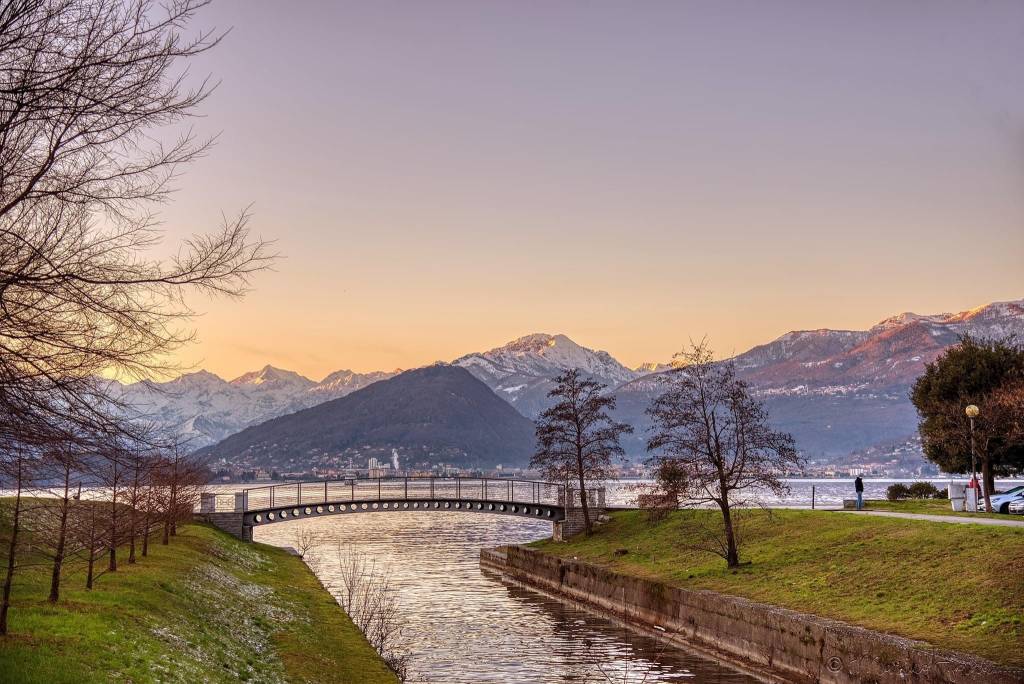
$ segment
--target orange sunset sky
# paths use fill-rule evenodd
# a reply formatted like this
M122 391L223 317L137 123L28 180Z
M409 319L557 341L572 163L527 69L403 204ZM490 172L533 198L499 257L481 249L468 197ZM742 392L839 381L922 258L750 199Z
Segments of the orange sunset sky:
M274 272L259 275L244 301L196 299L198 342L178 354L183 367L203 367L229 378L268 363L319 379L331 371L407 368L490 348L531 332L565 333L581 344L606 350L627 365L666 360L691 337L709 336L720 356L742 351L794 328L863 328L902 310L936 314L1024 295L1024 3L999 3L476 3L285 3L224 0L199 16L197 23L233 28L226 41L191 67L222 80L194 126L200 134L221 134L216 148L185 172L173 201L160 210L173 250L175 241L251 204L253 227L283 255Z

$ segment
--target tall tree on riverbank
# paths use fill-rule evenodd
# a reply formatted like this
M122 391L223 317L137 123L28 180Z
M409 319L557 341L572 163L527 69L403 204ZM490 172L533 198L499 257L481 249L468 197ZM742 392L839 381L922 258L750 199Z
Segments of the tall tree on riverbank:
M749 495L754 491L767 491L780 495L789 490L782 479L788 471L800 468L801 462L791 435L770 429L764 406L753 397L747 384L737 378L732 362L714 362L712 351L704 341L677 355L682 364L670 372L669 388L651 404L647 412L653 422L647 448L655 454L652 460L659 473L671 473L671 482L664 483L691 505L714 504L720 510L723 524L720 533L708 529L704 548L722 556L731 568L739 564L739 544L734 509L754 502Z
M537 422L536 432L538 448L531 460L531 467L539 469L546 479L578 485L580 502L584 517L586 535L592 534L592 523L587 492L588 485L609 479L613 474L613 458L624 453L619 441L622 435L633 432L632 426L615 422L608 413L615 409L615 397L605 393L606 386L591 379L584 378L578 369L571 369L555 378L556 385L547 396L557 399L557 403L542 413Z
M1022 419L1020 406L1015 400L1024 381L1024 348L1010 340L980 340L965 336L960 343L949 348L934 362L926 365L924 374L917 379L909 395L920 416L919 431L925 456L948 473L966 473L971 471L971 423L965 412L966 406L975 404L981 410L974 422L974 444L983 479L986 508L990 506L989 497L994 488L996 475L1007 475L1024 470L1024 433L1019 428Z
M0 457L18 473L28 457L36 458L54 444L92 433L129 443L140 434L100 375L111 372L134 378L171 370L166 355L191 340L189 294L200 293L240 296L246 292L252 275L270 264L267 243L251 237L245 211L208 233L194 234L163 260L150 254L165 234L153 209L169 198L177 174L209 148L210 141L197 139L183 126L212 90L206 80L187 86L187 62L217 45L221 35L204 31L187 38L185 29L206 0L29 0L0 3L0 397ZM16 564L9 558L5 586L11 584ZM90 545L102 537L91 523ZM16 548L17 524L10 546Z

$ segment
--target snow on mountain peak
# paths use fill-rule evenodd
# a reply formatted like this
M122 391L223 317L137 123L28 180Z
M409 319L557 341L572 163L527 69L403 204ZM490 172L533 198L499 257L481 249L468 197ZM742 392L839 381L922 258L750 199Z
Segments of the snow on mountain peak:
M302 386L311 387L317 383L293 371L280 369L266 364L261 370L246 373L231 381L231 385L266 386Z

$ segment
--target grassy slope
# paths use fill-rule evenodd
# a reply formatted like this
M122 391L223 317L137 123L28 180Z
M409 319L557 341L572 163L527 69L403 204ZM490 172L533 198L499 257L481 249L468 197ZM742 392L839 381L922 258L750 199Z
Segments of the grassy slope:
M694 549L696 518L717 515L708 511L678 511L661 523L649 524L643 511L618 512L590 538L579 537L568 543L539 542L534 545L547 552L606 565L619 571L657 579L682 587L713 590L842 620L853 624L926 641L940 647L971 652L1001 663L1024 666L1024 530L1018 529L848 515L825 512L781 510L770 516L761 510L748 512L740 559L752 563L730 572L720 557ZM627 555L615 555L616 549L628 549Z
M355 627L301 560L279 549L259 544L245 544L209 526L185 525L169 546L150 545L150 556L129 567L123 560L118 573L101 576L91 592L85 591L81 565L74 565L67 571L61 603L51 607L45 600L49 585L49 568L42 564L20 569L10 618L10 636L0 639L0 682L131 682L338 682L367 683L397 681Z

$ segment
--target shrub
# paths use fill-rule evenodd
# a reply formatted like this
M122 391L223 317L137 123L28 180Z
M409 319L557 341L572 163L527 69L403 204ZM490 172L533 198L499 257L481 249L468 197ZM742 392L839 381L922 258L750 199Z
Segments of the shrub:
M936 487L929 482L922 481L912 483L908 488L908 493L911 498L922 499L935 498L939 498L940 492Z
M894 483L887 488L886 492L886 496L889 501L895 501L908 498L910 497L910 491L908 487L901 483Z

